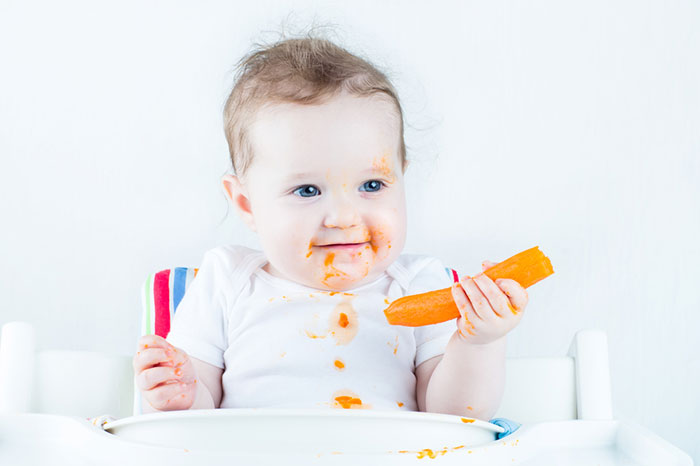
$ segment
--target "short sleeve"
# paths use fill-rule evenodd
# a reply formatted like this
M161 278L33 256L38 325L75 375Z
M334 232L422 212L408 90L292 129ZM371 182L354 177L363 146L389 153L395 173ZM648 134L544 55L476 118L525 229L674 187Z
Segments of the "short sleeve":
M413 328L416 345L415 367L429 359L444 353L449 340L457 329L455 318L441 323L422 326ZM423 266L418 272L409 285L407 294L412 295L450 287L453 282L451 271L445 267L439 259L430 257L426 259Z
M195 278L188 287L174 315L170 331L166 339L171 344L184 350L190 356L196 358L220 368L224 368L224 352L227 348L226 325L226 308L225 287L230 281L231 274L230 269L219 255L212 251L208 251L204 256L202 263Z

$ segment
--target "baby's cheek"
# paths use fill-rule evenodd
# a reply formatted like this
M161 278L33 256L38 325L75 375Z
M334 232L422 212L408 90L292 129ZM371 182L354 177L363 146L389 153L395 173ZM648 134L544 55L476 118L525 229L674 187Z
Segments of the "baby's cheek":
M391 252L394 233L392 228L385 226L381 226L370 228L371 240L370 250L373 254L374 262L380 262L386 259Z

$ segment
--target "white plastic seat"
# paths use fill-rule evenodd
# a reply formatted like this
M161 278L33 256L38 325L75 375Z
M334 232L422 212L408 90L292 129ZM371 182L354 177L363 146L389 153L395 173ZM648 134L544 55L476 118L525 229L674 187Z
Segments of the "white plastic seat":
M509 358L506 362L506 385L501 405L496 415L524 423L578 419L595 420L612 420L610 381L606 334L599 330L583 330L575 335L568 356L540 358ZM133 415L134 385L131 355L112 355L92 352L50 350L30 355L34 362L31 402L28 407L12 407L10 402L0 400L3 411L30 412L86 417L106 415L121 418ZM0 368L0 373L8 375L13 358L27 359L27 355L5 355L0 360L0 364L5 361L5 369ZM11 396L12 391L7 382L0 380L0 396ZM15 384L28 383L10 379ZM0 340L0 353L4 350Z

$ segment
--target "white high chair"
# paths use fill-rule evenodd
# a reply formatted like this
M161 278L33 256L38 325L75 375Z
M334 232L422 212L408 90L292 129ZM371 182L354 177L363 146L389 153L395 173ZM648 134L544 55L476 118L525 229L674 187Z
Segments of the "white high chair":
M417 447L411 450L363 453L323 450L318 443L299 444L313 433L294 426L333 433L333 426L343 422L335 413L325 421L308 422L300 409L297 423L291 418L291 428L270 429L282 421L279 416L272 422L263 417L265 410L205 410L215 412L157 413L131 417L133 390L131 355L111 355L87 352L43 351L35 355L33 393L24 414L0 401L5 413L0 415L0 464L43 464L43 459L73 464L76 451L83 458L99 459L101 464L110 462L104 457L128 459L130 464L151 464L172 461L176 464L229 464L232 458L252 460L249 464L306 464L311 461L327 464L409 464L429 455L443 464L602 464L649 465L654 464L692 466L692 460L682 451L645 429L612 419L610 383L606 335L601 330L582 330L575 335L568 356L545 358L509 358L506 365L506 388L498 415L522 423L522 427L503 439L458 450L431 445L433 450ZM199 416L199 429L216 424L218 432L203 432L204 436L220 436L221 419L226 429L236 427L226 424L225 411L245 411L247 425L238 434L245 435L249 425L249 439L235 450L211 451L185 447L173 440L171 444L159 443L147 425L178 425L184 418L183 414ZM387 414L386 419L374 419L378 430L371 436L378 437L386 433L388 422L414 430L431 428L423 421L455 417L445 415L402 412L406 419ZM298 450L293 454L260 450L261 445L276 445L292 438ZM0 374L11 372L13 359L3 352L0 340ZM106 414L122 419L100 426L85 419ZM130 425L147 430L121 434L118 428ZM262 438L264 443L256 446L257 456L244 449ZM4 380L0 396L14 396ZM250 423L257 416L262 423ZM26 361L27 356L13 358Z
M523 423L572 420L612 420L611 397L606 334L599 330L583 330L575 334L568 356L532 358L508 358L506 362L506 385L504 395L496 417L504 417ZM32 387L31 402L23 407L3 404L5 412L29 412L89 418L106 414L118 419L140 413L133 413L134 395L132 355L119 355L84 351L46 350L29 356L14 355L24 363L32 358L34 366ZM4 356L5 367L13 363L12 355Z

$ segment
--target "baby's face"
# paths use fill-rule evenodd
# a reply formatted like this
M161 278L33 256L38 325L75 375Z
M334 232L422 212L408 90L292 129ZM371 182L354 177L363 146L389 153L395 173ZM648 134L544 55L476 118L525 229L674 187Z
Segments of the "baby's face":
M269 263L264 269L272 274L317 289L343 291L375 280L399 255L404 247L406 230L406 216L403 172L399 154L399 119L392 104L378 97L361 98L344 94L320 105L279 104L262 110L249 129L255 155L243 185L250 203L250 224L257 232Z

